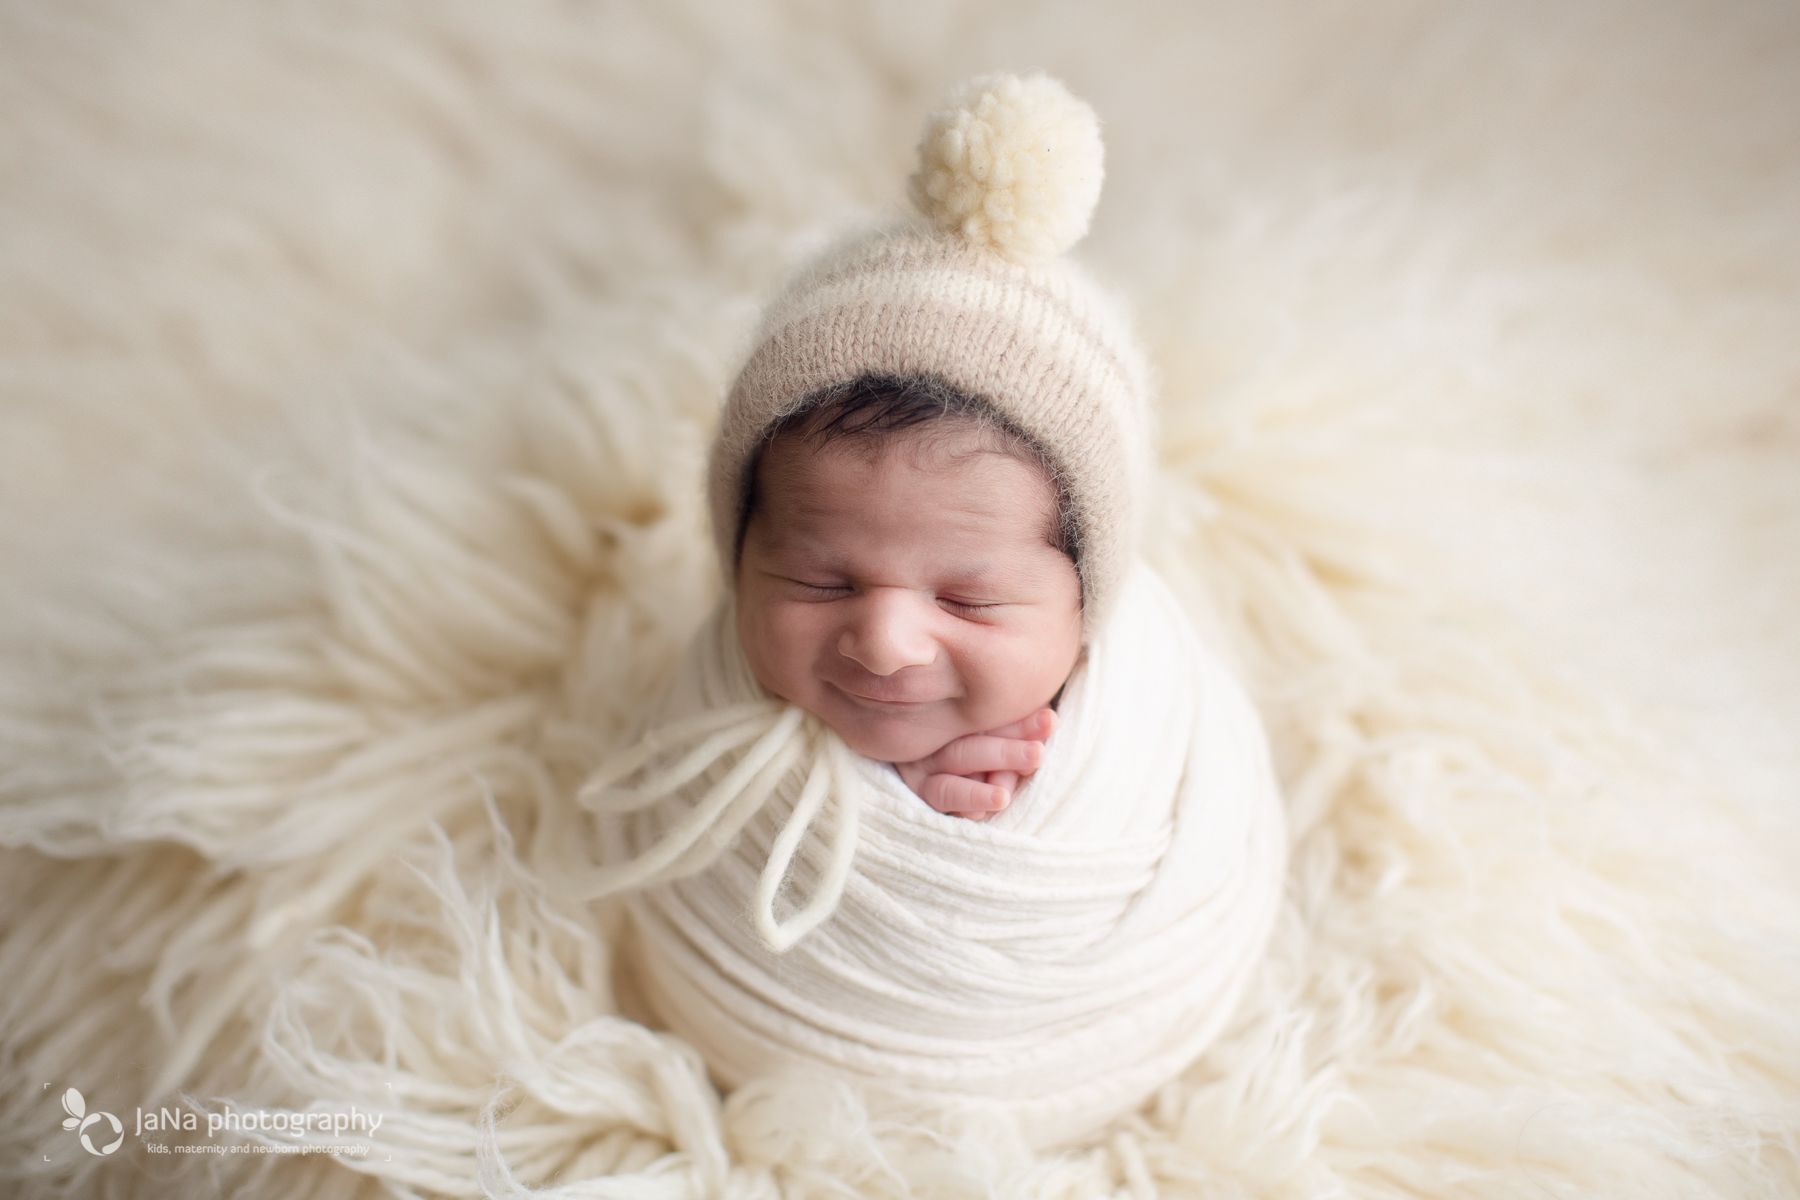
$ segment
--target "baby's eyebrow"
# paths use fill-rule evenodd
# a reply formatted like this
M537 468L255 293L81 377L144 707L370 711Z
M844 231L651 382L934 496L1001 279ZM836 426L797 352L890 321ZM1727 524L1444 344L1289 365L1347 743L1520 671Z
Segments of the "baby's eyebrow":
M938 590L956 591L965 589L991 593L1008 582L1009 573L993 562L981 561L942 572L939 577Z
M856 574L853 562L843 552L833 548L823 540L790 531L767 539L762 550L766 561L782 572L802 572L817 582L827 577L848 580Z
M771 530L765 540L765 545L775 554L800 556L823 565L829 562L840 565L844 555L832 546L829 539L817 536L806 531L804 527L789 526L778 530Z
M991 560L979 559L966 562L946 570L942 574L945 579L959 582L968 581L988 581L1004 573Z

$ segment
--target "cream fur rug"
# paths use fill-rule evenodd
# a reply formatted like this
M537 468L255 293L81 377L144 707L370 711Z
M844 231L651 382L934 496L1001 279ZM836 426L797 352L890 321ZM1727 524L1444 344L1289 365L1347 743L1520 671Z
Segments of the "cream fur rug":
M0 9L0 615L1 1177L20 1196L554 1195L619 1197L1784 1196L1800 1191L1800 419L1800 15L1779 4L960 5L437 3L272 5L87 1ZM799 1077L715 1095L683 1046L630 1022L630 981L609 976L610 912L558 910L514 858L540 796L564 795L652 689L713 597L698 471L710 419L763 295L834 228L897 202L923 112L949 82L982 69L1042 66L1066 78L1106 119L1110 177L1086 258L1134 301L1163 380L1165 485L1151 555L1248 679L1276 737L1295 839L1287 903L1269 963L1223 1040L1137 1115L1063 1155L1031 1156L1005 1135ZM208 1137L205 1119L354 1109L383 1119L344 1155L155 1153L158 1144L320 1145L320 1134ZM57 1099L72 1088L125 1123L119 1151L89 1155ZM136 1110L197 1113L199 1132L137 1133Z

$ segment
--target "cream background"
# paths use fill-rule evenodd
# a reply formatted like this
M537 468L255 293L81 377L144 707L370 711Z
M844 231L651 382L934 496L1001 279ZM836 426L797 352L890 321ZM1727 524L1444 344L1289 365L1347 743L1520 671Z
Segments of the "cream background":
M676 1146L676 1190L977 1194L1569 1194L1782 1195L1795 1185L1800 736L1800 14L1778 3L787 5L468 3L259 7L164 1L5 7L0 23L0 799L16 851L6 867L4 1172L35 1173L26 1194L163 1193L124 1160L37 1162L63 1115L26 1085L81 1086L95 1108L146 1103L172 1061L192 1092L266 1103L389 1095L356 1062L351 982L378 969L303 948L304 930L331 922L381 941L407 910L436 971L393 1010L470 1019L510 986L536 997L522 1033L469 1031L404 1058L418 1127L395 1121L400 1174L258 1163L260 1195L387 1179L427 1192L512 1187L476 1144L499 1071L536 1081L503 1155L523 1180L636 1171ZM620 724L704 606L708 568L696 489L704 428L768 289L830 229L898 202L921 116L948 84L978 70L1041 66L1066 79L1104 118L1110 173L1085 258L1135 304L1164 386L1171 507L1154 545L1180 557L1182 514L1224 512L1195 586L1271 713L1297 797L1296 903L1260 1008L1147 1123L1057 1164L962 1130L943 1154L838 1097L744 1096L717 1122L662 1049L604 1025L597 928L562 933L498 867L472 771L526 822L529 767L569 721L591 741ZM301 1069L271 1056L263 1021L294 971L322 1058ZM580 986L566 993L469 933L489 918L532 935ZM401 859L441 867L424 816L443 822L470 892L442 915ZM1342 713L1360 714L1371 781L1360 793L1328 769ZM304 792L355 747L398 745L386 776ZM1556 790L1594 760L1619 803L1595 817ZM1312 639L1258 636L1222 597L1242 593ZM612 1072L634 1081L635 1125L579 1089ZM1401 761L1409 744L1450 756L1477 745L1478 771ZM1264 566L1296 547L1321 593ZM769 1125L768 1112L812 1112L805 1135ZM1500 762L1505 802L1470 807ZM224 1023L182 1052L213 999ZM1348 625L1306 607L1325 594Z

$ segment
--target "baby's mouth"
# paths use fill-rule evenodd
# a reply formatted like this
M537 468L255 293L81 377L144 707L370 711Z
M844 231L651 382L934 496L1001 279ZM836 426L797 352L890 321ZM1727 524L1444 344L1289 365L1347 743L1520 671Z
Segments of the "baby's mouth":
M854 687L844 684L833 683L829 685L855 703L886 708L904 708L915 707L932 702L933 698L908 694L906 689L875 687Z

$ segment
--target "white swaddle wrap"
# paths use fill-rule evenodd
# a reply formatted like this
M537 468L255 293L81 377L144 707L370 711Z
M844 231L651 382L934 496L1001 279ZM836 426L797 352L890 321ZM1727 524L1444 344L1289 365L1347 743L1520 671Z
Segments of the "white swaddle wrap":
M727 601L701 630L642 743L600 770L582 798L601 818L606 865L572 862L579 839L551 829L540 842L565 883L587 896L626 889L637 931L636 980L661 1020L697 1048L727 1086L798 1062L940 1104L998 1104L1040 1146L1076 1137L1128 1109L1187 1065L1222 1027L1264 949L1281 891L1285 853L1283 818L1259 719L1239 686L1200 641L1165 584L1141 563L1132 568L1115 610L1065 690L1045 763L1005 811L984 824L940 815L906 787L892 766L858 757L815 718L765 696L742 658Z

